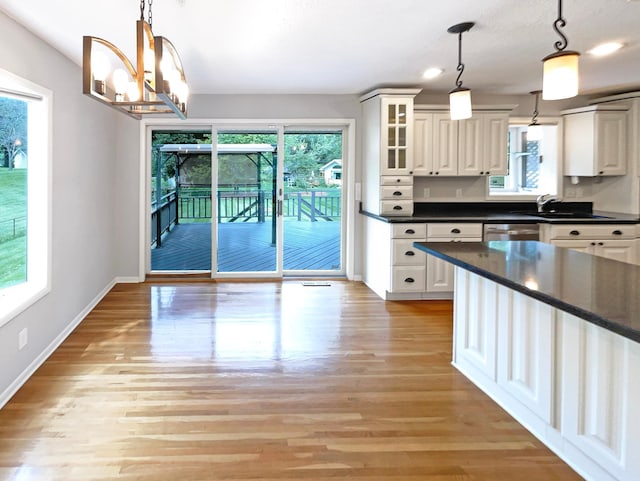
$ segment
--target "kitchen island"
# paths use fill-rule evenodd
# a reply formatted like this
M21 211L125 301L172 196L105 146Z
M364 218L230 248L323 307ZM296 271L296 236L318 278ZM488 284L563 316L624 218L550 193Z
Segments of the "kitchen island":
M636 379L640 367L640 267L533 241L499 241L476 243L414 243L416 248L455 265L453 364L584 477L592 481L640 480L640 458L636 454L640 449L640 384Z

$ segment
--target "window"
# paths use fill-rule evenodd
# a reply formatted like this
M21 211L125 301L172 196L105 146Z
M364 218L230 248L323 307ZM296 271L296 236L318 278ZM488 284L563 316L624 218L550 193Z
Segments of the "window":
M553 194L558 194L559 165L558 158L557 125L543 125L543 136L541 140L527 140L527 125L510 125L508 139L508 174L501 176L490 176L489 181L489 196L535 196L548 193Z
M50 111L51 95L49 91L0 69L0 326L48 292L50 264L49 257L50 234L49 221Z

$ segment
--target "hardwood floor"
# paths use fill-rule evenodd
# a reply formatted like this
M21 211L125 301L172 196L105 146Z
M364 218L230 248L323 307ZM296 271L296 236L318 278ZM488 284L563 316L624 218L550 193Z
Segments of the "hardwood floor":
M0 480L172 480L321 480L350 478L371 481L545 481L582 479L451 366L451 302L385 302L359 283L331 281L329 286L304 287L298 279L280 282L178 283L117 285L76 330L0 412Z

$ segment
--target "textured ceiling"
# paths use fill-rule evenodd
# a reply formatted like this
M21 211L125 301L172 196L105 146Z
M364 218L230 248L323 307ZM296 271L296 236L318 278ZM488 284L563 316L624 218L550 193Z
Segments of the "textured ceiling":
M154 0L153 5L153 33L169 38L180 53L192 93L361 93L378 86L415 86L431 91L448 91L455 84L457 57L457 36L447 33L447 27L464 21L476 21L476 26L463 36L464 85L478 91L501 94L522 94L541 88L542 58L553 51L553 44L558 38L552 28L557 12L557 0L392 0ZM581 93L610 92L640 88L640 0L565 0L563 7L570 49L581 52ZM0 8L80 65L83 34L101 37L117 45L132 59L135 48L135 22L139 16L139 0L0 0ZM625 43L625 48L612 56L598 59L585 52L600 42L613 40ZM429 66L442 67L446 72L436 80L426 81L420 75Z

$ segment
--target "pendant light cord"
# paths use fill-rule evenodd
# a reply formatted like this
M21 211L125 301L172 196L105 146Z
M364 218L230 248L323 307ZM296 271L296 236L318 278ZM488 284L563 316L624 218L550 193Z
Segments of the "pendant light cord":
M557 51L561 51L565 49L568 44L568 40L566 36L562 32L560 29L566 27L566 22L562 15L562 0L559 0L558 9L558 17L553 24L553 27L557 34L561 37L561 41L556 41L554 45Z
M532 124L537 124L537 118L539 114L538 110L539 102L539 93L540 92L536 91L535 96L535 105L532 118Z
M456 85L459 89L462 85L461 77L465 67L463 63L462 62L462 33L461 31L458 35L458 64L456 70L459 72L456 81Z

